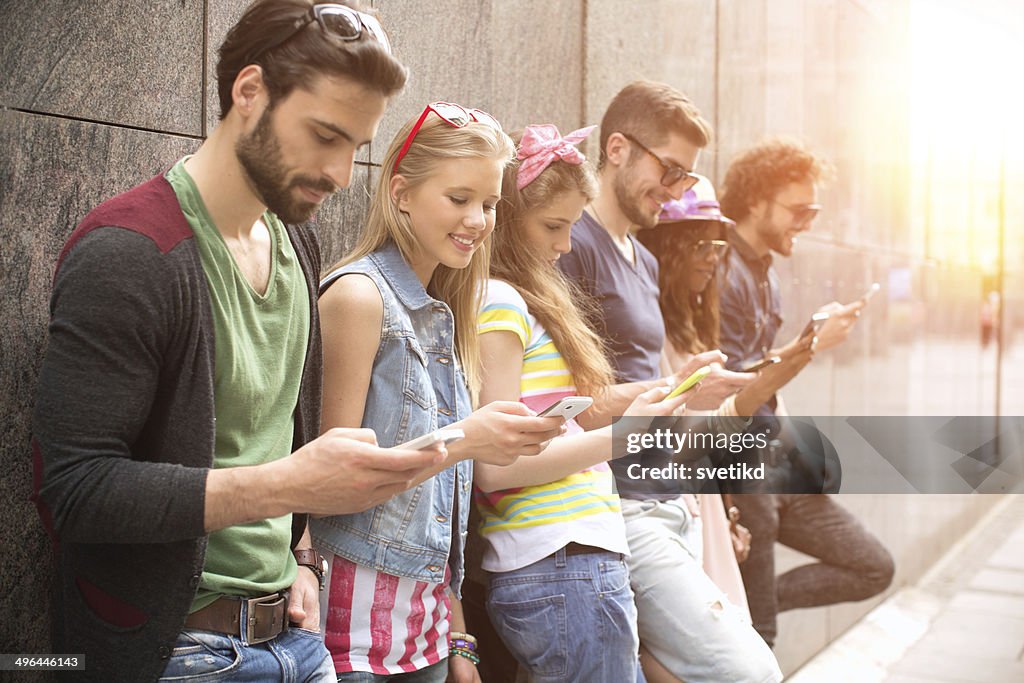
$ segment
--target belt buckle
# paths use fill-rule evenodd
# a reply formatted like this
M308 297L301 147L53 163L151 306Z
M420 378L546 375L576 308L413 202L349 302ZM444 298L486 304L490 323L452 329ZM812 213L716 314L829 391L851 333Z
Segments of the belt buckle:
M279 593L261 597L246 599L246 622L244 627L246 642L250 644L257 644L271 640L287 629L287 618L286 595ZM280 606L280 620L275 619L275 614Z

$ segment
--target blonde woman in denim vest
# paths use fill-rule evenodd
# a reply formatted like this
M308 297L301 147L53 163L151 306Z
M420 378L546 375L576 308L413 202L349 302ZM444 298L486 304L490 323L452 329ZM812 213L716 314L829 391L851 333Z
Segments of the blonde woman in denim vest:
M364 233L354 251L322 281L320 305L324 338L323 427L362 427L374 431L381 446L394 446L444 426L462 428L466 438L449 446L446 459L402 494L363 513L313 520L313 539L331 560L325 635L340 681L404 681L408 683L441 683L449 674L460 683L477 681L475 639L464 630L458 600L463 574L463 551L470 501L473 458L495 464L509 464L521 455L534 455L563 430L560 418L541 418L518 402L493 403L473 412L471 396L478 392L480 369L475 326L480 294L488 271L488 241L501 191L502 171L515 152L511 141L488 114L446 103L434 103L405 125L388 148Z

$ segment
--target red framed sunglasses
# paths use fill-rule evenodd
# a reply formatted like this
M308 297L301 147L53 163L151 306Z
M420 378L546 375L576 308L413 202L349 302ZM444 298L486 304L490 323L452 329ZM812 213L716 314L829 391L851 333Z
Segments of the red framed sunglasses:
M439 101L427 105L407 136L396 158L393 168L393 175L398 173L399 164L407 153L429 113L433 112L444 121L453 127L460 128L465 126L472 122L482 123L502 132L501 124L491 115L478 109L467 109L457 104Z

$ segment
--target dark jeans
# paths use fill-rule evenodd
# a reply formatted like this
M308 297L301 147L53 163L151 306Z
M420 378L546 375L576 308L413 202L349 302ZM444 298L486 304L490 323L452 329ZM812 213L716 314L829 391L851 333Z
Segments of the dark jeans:
M753 538L749 558L740 565L755 630L773 647L777 632L777 613L796 608L806 608L869 598L885 590L892 580L894 565L890 553L854 516L827 495L787 494L748 494L732 496L741 513L741 523L750 530ZM797 567L776 578L774 544L775 540L821 561Z

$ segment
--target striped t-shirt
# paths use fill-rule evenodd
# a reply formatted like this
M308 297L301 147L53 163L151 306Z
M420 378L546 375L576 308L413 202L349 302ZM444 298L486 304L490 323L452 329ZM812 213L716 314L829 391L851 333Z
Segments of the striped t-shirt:
M435 584L380 572L335 555L332 562L330 577L331 601L326 620L325 637L337 673L357 671L384 675L414 672L441 661L449 655L448 637L450 610L449 585L452 574L448 568L441 584Z
M486 543L482 567L492 572L510 571L532 564L571 542L603 548L613 552L629 554L618 496L614 493L612 473L605 462L553 482L486 493L476 488L474 497L481 515L480 532ZM505 281L490 279L488 283L484 305L478 320L479 334L505 330L516 334L523 346L523 366L520 386L521 402L539 413L561 398L575 395L575 387L569 369L550 336L529 312L521 295ZM583 431L573 420L567 423L567 436Z

